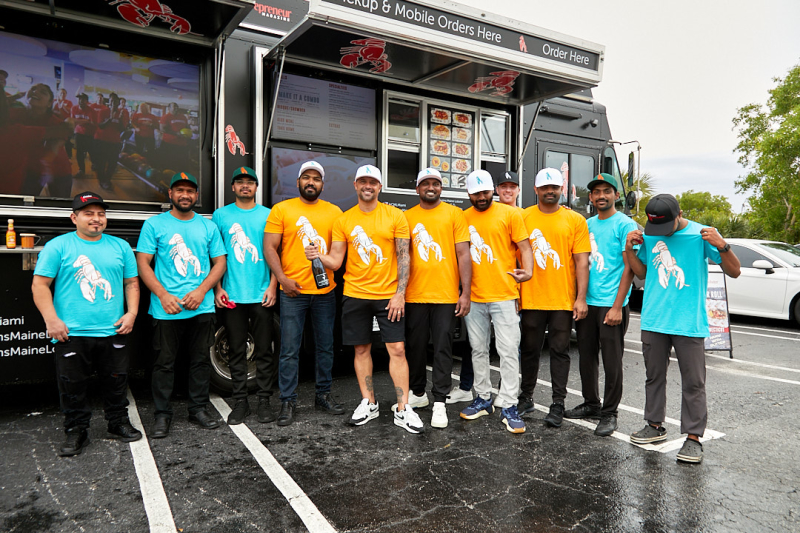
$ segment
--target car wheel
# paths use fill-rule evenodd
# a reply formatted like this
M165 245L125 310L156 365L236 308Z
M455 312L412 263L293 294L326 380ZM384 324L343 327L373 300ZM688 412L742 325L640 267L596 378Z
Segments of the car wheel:
M229 366L230 348L226 329L223 325L215 333L214 343L210 349L210 360L212 368L210 380L211 388L226 395L232 392L232 383ZM254 359L255 344L252 335L248 333L246 352L247 362L247 385L248 391L256 390L256 363ZM273 325L273 351L276 363L280 347L280 326L278 317L276 316Z
M799 325L800 325L800 295L795 296L795 301L793 307L793 313L795 322Z

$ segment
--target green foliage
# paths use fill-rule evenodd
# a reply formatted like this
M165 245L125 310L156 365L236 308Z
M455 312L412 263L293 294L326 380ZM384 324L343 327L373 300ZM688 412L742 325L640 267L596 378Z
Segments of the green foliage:
M731 205L725 196L719 195L713 195L709 192L696 192L689 190L682 194L676 196L684 217L691 220L696 220L702 215L706 215L710 216L719 215L727 217L731 217Z
M631 210L632 218L643 227L647 220L644 210L650 199L656 194L655 187L655 179L652 174L645 172L640 175L640 178L638 184L641 195L639 202L639 209L637 214L635 208ZM622 181L626 184L628 175L626 172L622 174ZM636 190L637 185L635 182L632 190Z
M800 225L796 214L800 208L800 65L796 65L784 79L775 78L776 87L769 91L770 95L765 108L759 104L750 104L740 108L733 122L739 141L735 149L740 164L749 172L736 181L737 191L753 194L749 201L751 221L762 229L766 238L794 243L800 241Z

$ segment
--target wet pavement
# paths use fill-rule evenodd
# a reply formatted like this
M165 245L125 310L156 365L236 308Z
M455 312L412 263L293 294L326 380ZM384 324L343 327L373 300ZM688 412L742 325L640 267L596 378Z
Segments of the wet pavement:
M106 439L98 398L91 430L92 444L80 455L69 459L56 456L62 437L55 385L19 388L0 410L0 530L19 532L50 531L211 531L215 532L296 531L412 532L701 531L800 531L800 450L793 407L800 396L800 330L783 321L736 320L734 328L735 360L722 353L707 355L709 420L704 462L700 465L677 464L675 456L683 438L679 435L680 383L676 364L671 365L668 390L668 444L660 448L634 446L626 439L643 426L644 372L636 317L628 332L624 362L625 384L617 434L603 439L592 434L596 420L564 422L561 428L545 428L543 410L527 415L527 433L515 436L504 429L498 413L469 422L457 417L464 404L448 405L449 426L442 430L430 428L430 407L418 411L428 430L422 435L410 434L392 424L392 384L385 367L375 375L381 417L357 428L344 425L349 414L334 417L313 408L314 383L301 382L296 422L288 427L257 423L253 413L244 425L207 431L187 423L186 400L178 399L171 434L165 439L126 444ZM131 384L137 411L149 432L154 409L146 383L139 379ZM334 395L351 411L360 399L355 378L346 374L334 380ZM548 356L545 350L534 400L544 411L550 403ZM580 403L577 355L574 343L567 408ZM155 469L148 474L141 455L151 454ZM153 488L163 487L164 505L159 508ZM227 408L215 400L225 415Z

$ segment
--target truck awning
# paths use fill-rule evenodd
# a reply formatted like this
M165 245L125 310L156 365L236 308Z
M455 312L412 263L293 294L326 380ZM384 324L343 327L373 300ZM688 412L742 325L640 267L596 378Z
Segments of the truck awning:
M287 60L447 93L509 104L525 104L595 86L601 81L604 56L603 46L467 7L450 1L410 0L310 0L308 15L272 50L273 56L284 52Z
M0 9L7 8L54 18L58 20L78 22L98 27L176 40L192 44L212 46L219 37L229 35L252 10L255 0L166 0L162 2L154 0L0 0ZM6 26L7 31L14 31L13 26Z

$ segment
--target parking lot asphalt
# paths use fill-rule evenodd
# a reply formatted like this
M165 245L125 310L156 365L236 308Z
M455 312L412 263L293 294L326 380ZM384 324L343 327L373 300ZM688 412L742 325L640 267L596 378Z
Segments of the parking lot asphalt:
M547 428L541 422L550 403L549 366L546 346L534 398L540 409L527 416L527 432L518 436L505 431L498 413L469 422L457 417L464 404L448 405L449 426L441 430L430 428L431 408L418 410L428 429L422 436L409 434L391 423L392 384L381 356L377 356L376 388L381 416L361 428L344 425L349 414L334 417L313 408L314 384L304 380L300 385L296 423L286 427L258 423L252 414L243 425L203 431L187 422L186 400L178 397L172 430L168 438L126 444L106 438L100 399L96 397L90 444L79 457L57 457L63 435L54 384L13 388L0 408L0 530L12 532L88 531L285 532L304 531L404 532L629 531L800 531L800 453L794 411L800 397L800 329L787 322L734 318L734 360L725 353L707 353L708 427L702 465L679 464L674 458L684 438L679 433L680 379L676 364L669 370L667 443L661 446L634 446L628 436L643 427L644 371L635 312L626 338L624 390L617 434L603 439L592 434L596 420L565 421L561 428ZM149 433L154 415L148 383L138 379L131 384L133 423ZM334 379L334 395L351 411L361 399L354 375L343 375ZM581 402L576 348L573 344L567 408ZM223 419L229 410L224 398L215 396L212 403ZM492 372L495 386L500 373Z

